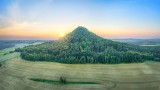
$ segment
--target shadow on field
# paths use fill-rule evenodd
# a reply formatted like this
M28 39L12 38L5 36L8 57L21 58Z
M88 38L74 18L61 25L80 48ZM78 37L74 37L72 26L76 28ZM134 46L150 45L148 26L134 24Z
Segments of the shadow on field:
M62 84L60 85L69 84L99 84L101 83L94 82L90 82L76 81L67 81L66 77L60 77L59 80L51 80L38 78L29 78L30 80L38 82L41 82L53 84Z

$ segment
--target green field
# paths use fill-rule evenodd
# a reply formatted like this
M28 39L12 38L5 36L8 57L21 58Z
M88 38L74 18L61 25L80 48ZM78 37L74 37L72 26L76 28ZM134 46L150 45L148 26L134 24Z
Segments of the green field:
M15 49L15 47L10 47L12 48L8 48L0 50L0 56L4 56L2 55L7 54L11 51L14 51Z
M17 44L13 47L7 48L0 50L0 57L4 55L5 54L9 54L11 50L12 51L13 51L17 48L21 48L32 44L27 44L23 43L25 44ZM36 42L31 45L35 45L43 43L44 42ZM0 60L1 60L1 59L0 58Z
M160 68L160 63L158 62L132 63L134 64L113 64L115 65L107 64L65 64L50 62L35 62L27 61L23 60L19 57L20 53L7 54L9 55L1 57L1 61L6 60L7 60L4 64L0 69L0 90L160 90L160 71L159 66ZM94 82L99 84L83 84L79 83L75 84L67 84L63 85L51 83L39 82L31 80L29 79L32 78L36 78L48 80L53 80L58 81L60 76L66 77L67 81L70 82Z
M6 61L16 57L19 57L20 55L20 53L16 52L15 53L11 53L6 55L0 56L0 62Z

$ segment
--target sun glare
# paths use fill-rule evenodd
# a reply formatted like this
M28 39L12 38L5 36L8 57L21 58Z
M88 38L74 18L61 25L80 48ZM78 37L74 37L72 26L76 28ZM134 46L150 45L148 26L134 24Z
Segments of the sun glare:
M63 37L65 34L64 33L60 33L60 37Z

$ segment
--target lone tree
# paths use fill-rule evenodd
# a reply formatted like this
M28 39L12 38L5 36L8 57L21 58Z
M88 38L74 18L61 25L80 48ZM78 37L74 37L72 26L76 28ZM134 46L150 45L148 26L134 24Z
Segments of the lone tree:
M68 83L67 82L66 78L61 76L60 79L60 83L64 84Z
M1 68L2 64L0 61L0 66Z

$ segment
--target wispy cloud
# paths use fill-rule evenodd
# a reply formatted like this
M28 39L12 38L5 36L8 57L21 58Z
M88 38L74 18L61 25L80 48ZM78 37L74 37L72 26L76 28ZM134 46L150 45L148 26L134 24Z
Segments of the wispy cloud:
M11 26L11 24L10 20L3 16L0 16L0 30L9 26Z
M147 36L149 33L153 33L152 37L153 36L159 34L160 22L159 17L160 13L158 12L160 8L159 6L160 4L159 2L154 2L156 0L153 0L153 2L143 0L88 0L35 0L16 0L10 1L12 0L6 0L8 1L2 9L5 8L6 11L3 12L0 10L0 36L5 35L3 34L10 35L14 34L15 36L19 34L16 33L26 33L36 35L39 33L43 34L52 36L52 34L57 35L61 32L66 32L66 33L72 30L76 27L80 25L85 26L93 31L97 33L99 33L103 32L103 36L108 35L108 33L110 33L114 36L115 35L123 35L118 33L121 33L126 32L137 33L137 35L144 34ZM0 8L4 4L1 4L1 0L0 1ZM134 31L136 32L131 32ZM128 34L131 35L130 33Z

